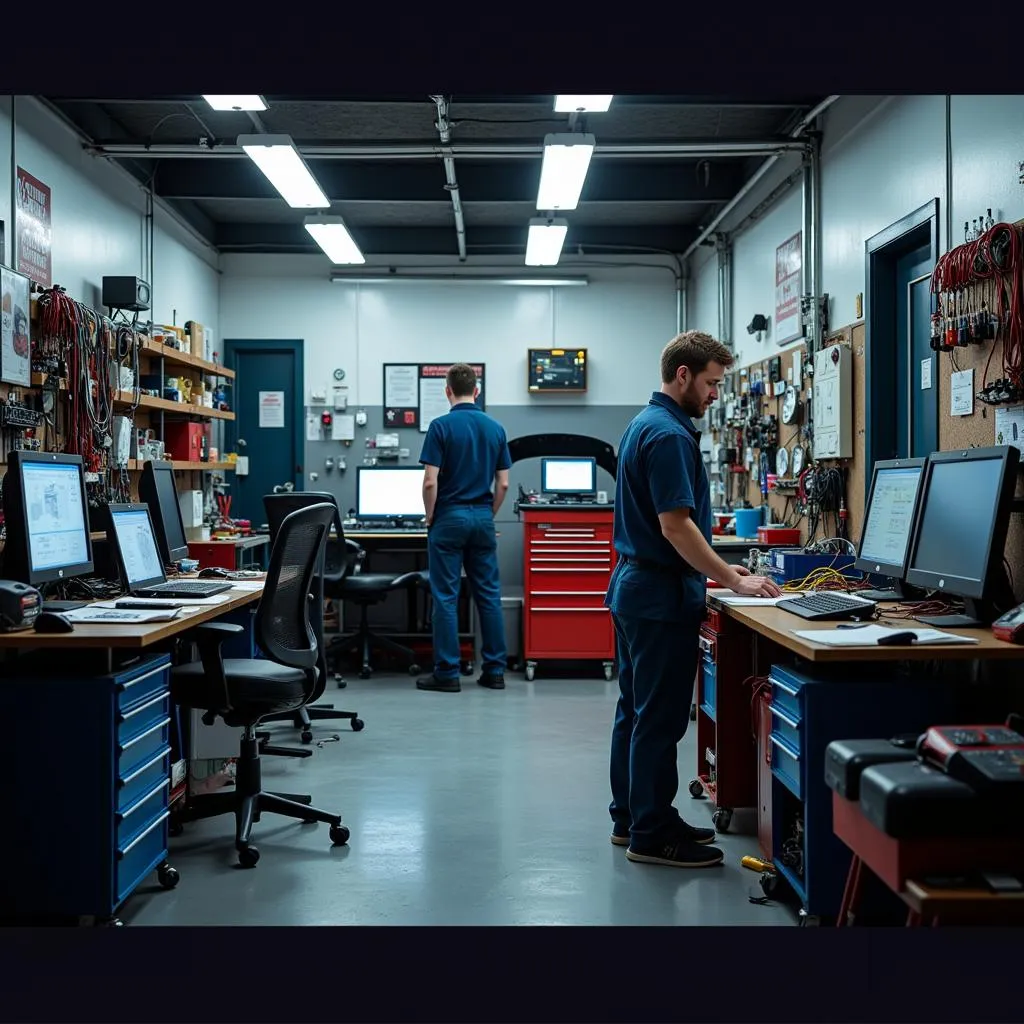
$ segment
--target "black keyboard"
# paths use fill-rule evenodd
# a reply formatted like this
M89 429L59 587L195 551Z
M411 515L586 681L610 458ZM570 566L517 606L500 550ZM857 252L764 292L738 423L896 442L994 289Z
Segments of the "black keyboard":
M232 589L232 584L216 581L170 581L135 592L138 597L207 597L216 595Z
M849 597L841 594L825 593L816 593L800 597L781 600L775 606L812 621L839 620L854 618L866 618L871 616L876 608L874 603Z

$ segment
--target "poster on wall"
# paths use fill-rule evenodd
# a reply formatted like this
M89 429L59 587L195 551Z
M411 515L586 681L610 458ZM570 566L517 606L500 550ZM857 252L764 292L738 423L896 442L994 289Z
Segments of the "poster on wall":
M798 232L776 249L775 291L776 299L774 333L776 344L781 345L803 338L803 328L801 323L802 269L802 232Z
M419 368L419 431L425 434L431 421L449 411L449 403L445 392L446 384L445 380L447 372L452 364L421 364ZM469 364L476 373L478 393L476 404L482 411L485 407L485 364Z
M259 391L259 400L258 423L259 428L285 428L285 414L284 403L285 393L281 391Z
M51 250L51 189L19 166L17 172L17 207L16 212L17 270L44 288L52 287Z
M31 382L30 339L30 283L28 278L0 265L0 380L9 383L28 386Z
M417 427L419 422L419 398L418 394L419 364L383 364L383 400L385 425L389 427Z

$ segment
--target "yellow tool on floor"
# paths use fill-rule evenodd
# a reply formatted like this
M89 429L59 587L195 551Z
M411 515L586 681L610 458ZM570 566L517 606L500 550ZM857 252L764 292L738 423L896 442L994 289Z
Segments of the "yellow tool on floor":
M772 863L765 861L753 856L748 855L743 857L740 862L742 866L751 870L762 872L766 871L774 873L776 869Z

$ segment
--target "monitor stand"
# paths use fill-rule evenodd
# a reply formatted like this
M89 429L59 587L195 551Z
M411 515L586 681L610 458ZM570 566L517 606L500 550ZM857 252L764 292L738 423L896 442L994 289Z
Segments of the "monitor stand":
M853 593L868 600L882 602L895 602L916 601L924 599L924 593L921 589L897 579L893 579L891 589L858 590Z
M979 599L973 598L965 598L964 614L939 615L935 616L914 616L918 622L939 628L987 628L1004 613L1014 607L1017 603L1004 566L1000 565L992 582L985 587L985 596Z

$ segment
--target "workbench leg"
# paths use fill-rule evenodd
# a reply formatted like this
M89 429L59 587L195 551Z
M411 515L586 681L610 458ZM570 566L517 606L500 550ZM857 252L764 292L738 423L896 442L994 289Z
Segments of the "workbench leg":
M921 926L921 915L916 911L909 909L906 922L906 927L917 927Z
M849 926L853 924L859 904L863 878L863 863L859 857L854 855L851 860L850 867L837 920L837 927Z

